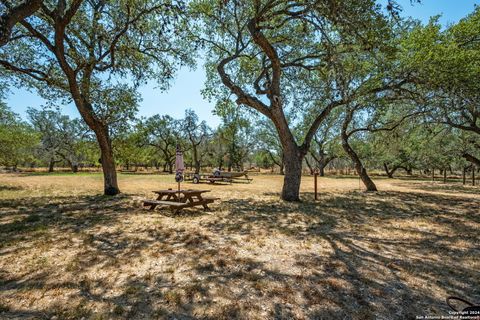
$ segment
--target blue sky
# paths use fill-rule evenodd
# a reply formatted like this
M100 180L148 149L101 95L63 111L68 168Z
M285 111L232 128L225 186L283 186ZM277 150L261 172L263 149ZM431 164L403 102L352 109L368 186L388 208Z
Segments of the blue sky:
M185 109L190 108L194 110L199 116L201 120L206 120L210 126L215 127L221 122L218 117L212 115L213 103L204 100L200 92L203 88L206 76L200 60L198 66L195 70L190 70L186 68L181 69L178 73L175 80L168 91L162 92L155 88L155 84L151 83L140 88L140 92L143 99L140 104L139 111L139 116L150 116L156 114L168 114L175 118L179 118L183 117ZM421 4L410 5L410 0L399 0L398 2L402 5L403 9L402 15L408 16L412 16L425 22L432 16L440 14L442 15L441 21L443 25L454 23L469 13L473 11L475 3L480 5L480 0L423 0ZM23 89L12 89L10 94L7 98L7 103L14 111L24 117L27 107L39 107L46 102L33 92L29 92ZM76 118L78 114L76 109L72 104L62 109L64 113ZM386 3L386 0L382 0L381 3Z

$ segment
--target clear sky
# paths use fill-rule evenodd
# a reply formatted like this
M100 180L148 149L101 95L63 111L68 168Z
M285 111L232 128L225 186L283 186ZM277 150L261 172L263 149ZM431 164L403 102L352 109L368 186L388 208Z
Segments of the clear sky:
M179 118L183 117L185 109L190 108L194 110L199 116L201 120L206 120L210 126L214 127L218 125L220 121L218 117L212 115L213 103L204 100L200 92L204 86L205 78L205 72L202 65L202 61L199 61L196 70L190 70L187 68L181 69L178 73L170 89L166 92L162 92L155 88L155 84L151 83L140 88L142 99L139 109L139 116L150 116L156 114L168 114L175 118ZM402 15L408 16L412 16L425 22L432 16L440 14L442 15L441 21L443 25L454 23L469 13L473 11L475 4L480 5L480 0L423 0L421 4L410 5L410 0L397 0L403 7ZM39 107L46 102L33 92L29 92L23 89L12 89L10 94L7 98L7 103L14 111L24 117L27 107ZM63 112L73 117L77 117L78 113L76 109L72 104L63 108ZM386 0L381 0L380 3L386 3Z

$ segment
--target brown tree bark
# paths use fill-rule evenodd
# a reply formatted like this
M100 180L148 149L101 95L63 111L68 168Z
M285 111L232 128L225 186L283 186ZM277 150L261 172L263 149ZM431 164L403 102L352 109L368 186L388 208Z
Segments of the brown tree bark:
M78 164L75 162L73 162L67 159L67 161L71 169L72 173L77 173L78 171Z
M326 176L325 175L325 169L328 164L336 158L335 156L332 156L328 157L323 157L320 163L319 164L319 175L322 177Z
M478 167L480 167L480 159L479 159L472 155L468 153L465 153L461 156L464 158L468 161L477 166Z
M412 171L413 169L409 166L402 166L398 167L404 169L407 175L412 175Z
M310 151L310 153L313 158L317 164L319 170L319 174L321 177L325 176L325 169L328 164L336 158L336 156L326 156L325 152L322 150L321 150L319 155L315 155L314 152Z
M283 200L290 201L300 201L299 194L301 179L302 169L302 165L304 154L301 153L298 147L295 145L291 146L291 150L287 149L284 149L284 158L285 170L283 187L281 196Z
M193 161L195 168L195 174L199 174L200 172L201 163L200 163L198 155L198 150L195 144L193 143L192 145Z
M9 8L4 14L0 16L0 46L5 45L9 41L12 30L16 23L20 22L24 19L30 16L40 9L40 8L44 0L26 0L15 7ZM2 1L2 3L6 4L6 1Z
M475 186L475 166L472 166L472 176L471 178L472 182L472 186Z
M49 163L48 172L50 173L54 172L54 167L55 161L52 157L49 161Z
M382 164L384 165L384 169L388 177L389 178L393 178L393 175L394 173L398 168L395 167L390 170L387 163Z
M308 161L308 157L305 157L305 161L307 166L309 170L311 175L314 175L314 169L312 165L311 166L309 159Z
M389 178L393 178L393 176L388 167L387 163L383 163L384 169L388 177Z
M95 134L101 151L101 163L103 171L104 181L104 195L115 195L121 192L120 191L118 185L116 170L116 166L113 154L113 150L111 145L111 141L108 130L107 126L100 125L96 123L93 127L91 127Z
M341 135L342 141L342 146L344 150L354 163L355 169L360 178L365 186L367 191L371 191L374 192L378 191L376 186L372 179L369 176L361 161L361 160L357 154L350 145L348 141L349 140L348 127L353 118L353 108L347 112L342 127Z
M281 198L286 201L301 201L299 196L302 170L302 164L309 147L309 142L308 145L308 149L305 145L301 146L298 146L292 133L289 128L283 109L281 108L279 98L273 100L274 106L271 110L272 120L274 123L282 146L284 167L284 181L282 189Z

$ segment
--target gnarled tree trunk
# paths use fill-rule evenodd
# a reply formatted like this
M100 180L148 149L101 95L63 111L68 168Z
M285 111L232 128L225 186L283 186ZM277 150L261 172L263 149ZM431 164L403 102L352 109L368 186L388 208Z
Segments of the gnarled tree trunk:
M305 156L305 161L309 170L311 175L314 175L314 169L312 165L310 163L307 156L306 158Z
M388 177L389 178L393 178L394 173L401 167L399 166L395 166L391 169L388 168L388 164L386 163L384 163L384 168L386 173Z
M115 162L113 154L113 150L111 144L111 140L109 136L108 129L107 127L102 125L97 124L92 128L96 136L101 152L101 163L103 171L104 181L104 195L115 195L121 192L120 191L118 185Z
M281 199L287 201L301 201L299 196L302 171L302 166L303 160L308 150L309 145L302 147L298 146L293 135L290 130L283 111L280 107L272 108L272 120L274 123L279 137L283 152L284 176L284 181L281 195ZM275 103L279 103L277 100Z
M321 177L325 176L325 169L328 164L336 158L335 156L325 157L325 155L322 155L322 157L319 163L319 174Z
M280 159L279 168L279 173L280 175L284 175L285 173L285 157L283 151L282 151Z
M55 161L52 157L49 161L49 165L48 172L50 173L54 172L54 167Z
M68 158L67 161L71 169L72 173L77 173L78 171L78 163L70 160Z
M361 161L361 160L357 154L350 145L348 141L350 135L347 133L348 127L353 117L353 110L350 110L346 115L342 128L341 136L342 140L342 146L344 150L348 155L354 163L355 169L366 188L367 191L371 191L375 192L378 191L376 186L372 179L369 176Z
M295 145L291 150L285 149L284 158L285 167L284 182L281 196L283 200L290 201L300 201L299 194L302 171L302 164L304 155L302 155L298 147Z

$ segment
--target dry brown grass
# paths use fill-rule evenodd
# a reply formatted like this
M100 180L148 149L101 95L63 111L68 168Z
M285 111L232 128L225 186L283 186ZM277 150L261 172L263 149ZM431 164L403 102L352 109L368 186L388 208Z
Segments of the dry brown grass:
M174 218L162 211L143 211L138 199L153 196L151 190L175 187L172 176L144 175L120 175L120 185L124 195L111 198L99 196L102 180L99 174L61 175L0 175L0 318L51 319L218 319L411 319L418 315L444 315L448 310L444 302L447 295L459 295L480 303L480 208L480 188L457 185L405 180L378 179L379 193L365 193L359 190L358 180L351 178L320 178L320 201L313 202L313 178L304 176L302 187L303 203L285 203L277 200L282 181L281 176L255 176L252 184L216 185L199 185L187 184L189 188L212 189L211 195L222 198L222 202L213 206L213 213L190 209Z

